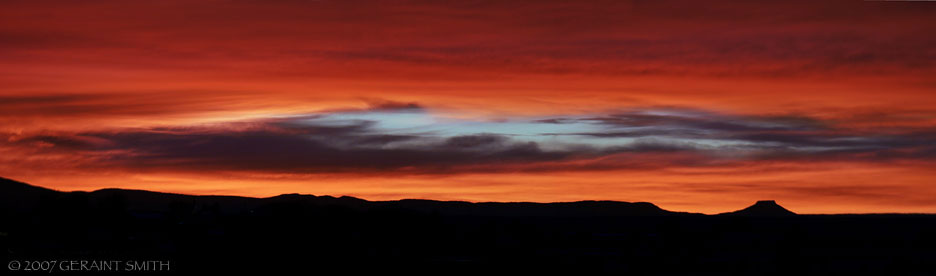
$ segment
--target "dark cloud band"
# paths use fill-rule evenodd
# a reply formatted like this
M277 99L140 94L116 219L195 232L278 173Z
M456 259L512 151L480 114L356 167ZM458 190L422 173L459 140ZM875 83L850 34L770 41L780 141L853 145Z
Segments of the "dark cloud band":
M686 165L711 165L733 160L830 160L845 159L871 161L902 159L931 159L936 156L936 148L930 142L936 138L936 131L913 129L885 134L863 133L837 128L831 123L808 117L784 116L773 117L728 115L690 109L650 109L591 116L521 119L510 122L435 122L414 126L398 121L431 117L416 104L380 104L371 109L205 126L157 128L73 133L49 133L29 135L5 135L6 147L30 149L37 154L61 153L94 156L96 161L82 166L121 167L131 169L256 171L293 173L358 172L456 173L461 171L562 170L605 170ZM512 128L509 133L498 133L505 123ZM561 132L539 132L541 127ZM576 132L584 128L591 128L591 132Z

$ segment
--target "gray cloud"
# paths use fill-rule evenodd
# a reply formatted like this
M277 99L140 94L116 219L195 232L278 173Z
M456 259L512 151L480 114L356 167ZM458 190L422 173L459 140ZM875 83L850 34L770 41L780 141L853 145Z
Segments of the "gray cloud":
M724 164L725 160L839 160L884 161L898 159L931 159L936 157L936 130L914 129L888 134L870 134L836 128L832 123L802 116L740 116L685 109L650 109L595 116L570 117L530 120L535 125L588 125L603 131L591 132L542 133L538 137L567 137L558 141L532 140L528 136L497 133L449 134L430 131L402 131L382 127L381 116L420 113L419 105L394 103L360 111L345 111L341 114L367 115L374 120L356 118L338 119L327 114L191 127L176 127L72 133L45 133L29 135L5 135L7 146L27 148L42 143L39 153L63 153L96 155L99 162L85 166L105 166L137 169L261 171L299 173L340 172L390 172L433 173L486 170L600 170L691 165ZM682 155L669 161L641 159L646 154L662 155L677 154ZM574 166L562 166L555 162L585 160Z

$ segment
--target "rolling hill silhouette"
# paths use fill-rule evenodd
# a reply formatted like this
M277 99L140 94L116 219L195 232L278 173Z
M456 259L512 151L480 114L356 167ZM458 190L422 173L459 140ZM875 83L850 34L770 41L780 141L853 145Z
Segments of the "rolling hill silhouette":
M253 209L266 204L293 204L344 207L354 210L363 210L380 209L462 216L539 216L562 217L597 216L644 216L693 215L690 213L666 211L651 203L643 202L589 201L550 203L512 202L508 203L494 202L475 203L459 201L443 201L408 199L393 201L371 201L345 196L341 197L288 194L267 198L255 198L231 196L199 196L153 192L140 190L104 189L88 192L59 192L7 179L0 178L0 191L11 200L3 200L13 207L18 208L38 205L45 198L66 197L70 194L81 194L93 202L97 202L119 198L128 210L146 212L164 212L169 211L173 202L189 202L200 208L206 206L218 206L218 211L225 213L237 213Z
M526 273L714 275L815 274L892 274L930 271L930 261L936 257L936 215L796 215L771 201L761 201L748 208L719 215L708 215L666 211L652 204L605 201L587 201L560 203L479 203L423 200L369 201L356 198L289 194L266 198L223 196L195 196L134 190L106 189L89 192L60 192L0 178L0 245L4 260L167 260L172 262L172 274L208 273L353 273Z

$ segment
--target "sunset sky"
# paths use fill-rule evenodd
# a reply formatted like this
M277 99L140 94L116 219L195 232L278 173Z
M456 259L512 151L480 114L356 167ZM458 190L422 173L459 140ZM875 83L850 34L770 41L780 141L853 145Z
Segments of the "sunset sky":
M757 200L771 199L799 213L936 212L936 2L842 1L270 1L0 1L0 176L65 191L116 187L191 194L216 194L267 197L285 193L353 196L371 200L416 199L549 202L587 200L648 201L668 210L715 213L743 208Z

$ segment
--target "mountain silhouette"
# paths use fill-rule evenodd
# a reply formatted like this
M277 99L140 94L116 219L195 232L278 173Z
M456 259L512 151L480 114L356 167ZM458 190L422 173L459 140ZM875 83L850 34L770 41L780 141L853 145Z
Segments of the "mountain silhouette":
M284 205L284 204L339 207L357 211L380 210L403 212L427 213L450 216L557 217L645 216L694 215L702 215L692 213L667 211L647 202L591 201L544 203L522 202L484 202L476 203L460 201L444 201L413 199L407 199L391 201L370 201L347 196L338 197L295 194L287 194L266 198L256 198L232 196L201 196L110 188L87 192L61 192L43 188L12 180L0 178L0 192L7 207L19 209L35 206L44 198L48 200L78 195L88 198L92 203L119 200L123 208L133 212L165 212L182 203L193 205L192 208L214 207L219 212L231 214L254 210L258 207L273 204Z
M44 199L57 196L62 193L53 190L30 185L25 183L12 180L0 177L0 207L4 211L17 212L36 208Z
M737 211L725 213L719 215L744 216L791 216L796 215L795 213L786 209L778 204L773 200L762 200L757 202L753 205L748 207Z
M93 202L119 200L125 209L136 212L166 212L180 203L190 204L194 208L203 208L207 206L216 206L216 211L231 214L250 211L260 206L270 204L300 204L320 206L338 206L359 211L371 210L375 209L460 216L525 216L559 217L644 216L703 215L696 213L667 211L649 202L590 201L544 203L522 202L486 202L444 201L413 199L407 199L391 201L370 201L347 196L338 197L295 194L287 194L266 198L257 198L233 196L201 196L134 190L108 188L89 192L61 192L31 185L21 182L0 177L0 197L5 210L21 210L34 207L42 202L76 195L85 196ZM774 200L764 200L744 209L720 214L721 215L754 216L787 216L796 214L778 205Z
M552 203L435 201L427 200L367 201L359 198L287 194L265 198L226 196L200 196L121 189L105 189L88 192L61 192L0 178L0 263L10 263L14 260L171 260L173 275L240 273L289 274L316 272L322 274L433 273L479 274L494 271L517 274L724 275L807 275L870 274L891 275L893 271L929 272L931 260L936 257L936 215L796 215L771 201L760 201L748 208L718 215L672 212L645 202L585 201Z

